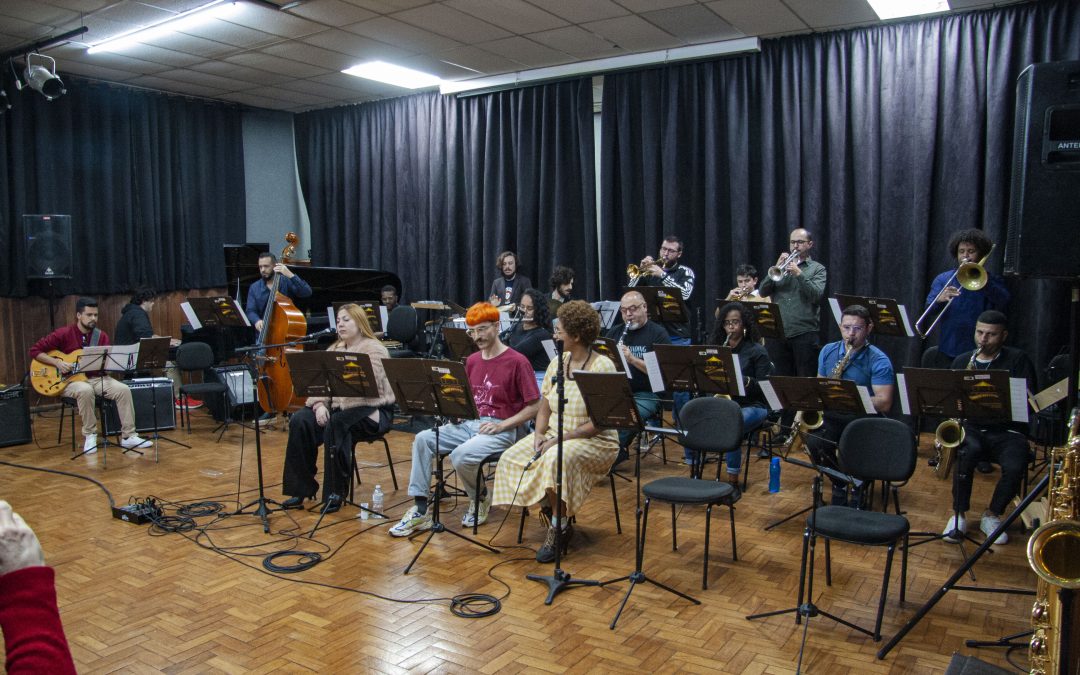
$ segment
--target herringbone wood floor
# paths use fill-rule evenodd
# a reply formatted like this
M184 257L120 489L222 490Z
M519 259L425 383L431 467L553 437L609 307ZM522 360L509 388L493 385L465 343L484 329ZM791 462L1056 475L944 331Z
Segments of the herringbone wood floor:
M572 589L544 606L545 589L524 575L551 571L532 560L532 551L514 548L517 510L494 540L503 552L491 554L450 535L437 536L408 577L401 572L422 542L389 538L386 522L357 520L354 507L329 517L313 541L290 536L311 529L318 515L306 512L272 513L268 536L255 516L233 516L217 523L205 534L149 536L148 528L112 519L103 489L86 480L0 465L0 492L35 528L57 573L61 613L80 672L193 673L224 672L664 672L793 673L803 633L790 615L749 622L744 614L793 606L797 588L802 519L765 533L763 525L808 503L810 472L785 466L781 493L767 493L767 462L753 461L750 487L736 508L739 562L731 562L726 510L718 509L714 521L709 591L701 591L704 512L690 508L679 515L679 551L671 551L669 511L654 508L644 562L647 575L701 599L698 607L647 584L635 590L615 632L607 627L628 586ZM69 461L68 446L27 445L0 449L0 460L75 473L100 481L121 504L131 496L188 502L213 497L235 509L238 479L243 503L255 498L256 466L252 434L234 427L216 444L209 415L196 412L196 433L168 432L170 436L194 444L192 451L162 443L159 462L109 452L107 470L100 459ZM964 638L990 639L1026 629L1030 597L951 591L883 662L874 657L880 644L820 616L810 622L804 669L812 673L942 672L956 650L1006 667L1002 651L965 649ZM591 493L564 568L578 578L609 580L633 569L633 483L618 480L624 534L615 533L609 489L602 483ZM819 574L814 597L822 608L864 625L873 623L885 551L835 545L833 587ZM898 603L899 559L895 565L883 633L889 639L961 562L956 547L937 542L912 549L907 603ZM365 499L376 482L387 490L387 511L397 518L409 503L405 490L411 434L394 431L389 435L402 489L394 491L379 447L359 445ZM939 531L947 517L947 484L930 477L925 446L912 484L902 489L902 501L915 529ZM975 566L980 584L1032 588L1035 580L1023 557L1024 534L1014 526L1011 541ZM503 594L510 587L499 614L485 619L453 617L446 602L402 604L352 592L362 590L400 599L445 598L464 593ZM265 553L293 548L321 552L327 560L300 574L272 575L261 567ZM278 499L285 434L277 430L263 435L263 461L270 497ZM645 480L681 472L683 467L648 456L642 465ZM39 445L55 441L56 419L37 415L33 424ZM995 475L977 478L974 504L985 504ZM507 510L497 506L479 535L491 539ZM537 519L526 524L525 543L537 547L543 534ZM446 523L457 529L465 506L449 500Z

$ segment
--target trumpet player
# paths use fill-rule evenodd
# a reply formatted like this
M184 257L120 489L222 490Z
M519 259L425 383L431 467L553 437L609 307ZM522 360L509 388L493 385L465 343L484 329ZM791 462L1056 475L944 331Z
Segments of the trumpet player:
M975 345L972 340L977 318L982 312L989 310L1005 311L1010 296L1000 275L987 272L987 283L979 290L962 289L954 274L955 269L949 269L935 276L925 302L926 308L936 304L939 312L951 300L948 311L940 316L939 325L940 332L937 356L927 367L947 368L959 354L972 350ZM948 244L950 255L959 265L981 261L991 250L992 242L980 229L964 229L954 233Z
M741 264L736 269L736 286L730 290L724 300L728 302L737 301L760 301L771 302L771 298L762 296L757 288L759 277L756 267L749 264ZM720 305L714 311L714 316L718 321L721 316Z
M652 351L655 344L672 344L667 332L659 323L650 321L645 300L641 293L636 291L627 291L620 300L620 311L623 324L616 324L608 332L607 337L615 339L631 373L631 386L637 410L642 420L652 419L660 410L661 402L657 394L652 391L647 374L647 367L644 357L645 353ZM624 458L627 444L632 440L632 432L620 430L619 434L620 446L620 458Z
M790 250L780 255L772 274L766 276L760 287L760 294L770 296L779 307L785 334L785 341L769 340L767 344L776 374L811 377L817 372L815 360L820 349L819 334L820 301L824 293L827 275L825 266L811 258L814 241L811 232L803 228L792 230L789 239Z
M959 447L956 468L958 475L954 485L955 515L948 520L944 533L949 534L966 532L966 512L970 507L974 468L980 460L988 460L1001 466L1001 474L987 508L981 517L980 530L988 536L1000 525L1000 518L1012 498L1019 492L1029 460L1028 427L1022 423L986 423L967 420L963 425L964 439ZM1036 372L1028 356L1021 350L1003 345L1007 335L1005 314L996 310L986 310L977 317L974 332L975 349L959 354L951 364L952 369L1007 370L1011 377L1026 378L1029 391L1036 391ZM1003 532L997 540L998 545L1007 543L1008 536ZM950 541L954 541L954 537L945 537Z
M861 305L850 305L842 311L840 326L842 340L825 345L818 357L817 373L819 377L850 380L869 390L870 399L878 415L887 414L892 405L894 390L894 371L888 356L867 341L873 327L869 311ZM843 431L858 415L834 413L825 413L823 425L805 440L807 447L817 463L837 468L837 444ZM834 505L848 505L846 483L833 480L832 503ZM855 504L859 504L859 490L854 496Z

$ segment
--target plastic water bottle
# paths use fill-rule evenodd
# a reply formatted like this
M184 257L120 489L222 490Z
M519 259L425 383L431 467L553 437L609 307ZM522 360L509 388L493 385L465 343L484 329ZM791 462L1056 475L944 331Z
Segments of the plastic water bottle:
M380 485L376 485L372 495L372 502L371 507L373 511L380 514L383 513L384 501L384 495ZM382 516L372 516L377 518Z
M771 461L769 475L769 485L768 489L770 493L776 493L780 491L781 458L777 457L773 457Z

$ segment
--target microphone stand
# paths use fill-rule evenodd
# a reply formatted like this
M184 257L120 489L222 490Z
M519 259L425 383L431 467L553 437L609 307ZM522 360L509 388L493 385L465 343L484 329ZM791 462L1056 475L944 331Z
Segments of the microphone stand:
M564 438L563 417L565 405L565 372L563 340L556 340L559 367L556 377L557 409L556 507L555 512L555 556L553 575L528 574L526 579L548 584L548 593L544 605L551 605L556 594L574 586L600 586L600 582L596 580L582 580L572 579L570 574L561 569L562 538L563 532L562 520L566 517L563 510L562 491L563 467L563 444Z

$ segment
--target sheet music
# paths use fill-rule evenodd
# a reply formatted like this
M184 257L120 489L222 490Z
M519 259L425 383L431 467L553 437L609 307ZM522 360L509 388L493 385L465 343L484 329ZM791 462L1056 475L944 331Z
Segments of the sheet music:
M901 411L903 415L912 415L911 408L908 396L908 392L906 384L906 376L902 373L898 373L896 376L898 386L898 390L900 395Z
M1025 423L1029 423L1028 408L1028 402L1027 383L1025 378L1020 378L1010 377L1010 384L1011 413L1013 421Z
M622 365L623 371L626 375L628 379L632 379L633 373L630 364L628 363L622 350L616 345L616 349L615 350L618 354Z
M759 385L767 401L770 410L781 410L782 408L781 403L774 390L771 383L765 380L759 382Z
M557 355L556 345L552 339L546 339L542 341L542 345L549 360L550 361L555 359Z
M869 414L875 414L876 410L873 405L869 392L864 386L860 386L856 388L858 391L866 413Z
M620 301L598 301L590 304L599 313L603 332L610 329L614 323L615 319L619 314L621 305Z
M651 389L655 393L663 392L665 387L655 351L648 351L643 355L643 359L646 363L648 376Z
M746 392L744 382L745 378L744 378L739 357L738 354L732 353L732 356L735 370L735 374L738 387L738 395L741 397L746 397Z
M837 299L834 297L830 297L828 300L831 309L835 320L838 325L841 323L842 317L842 310Z
M330 326L336 326L336 317L334 309L332 305L326 308L328 320Z
M189 302L185 301L180 303L180 307L184 314L188 322L194 330L198 330L203 327L196 315Z
M898 307L904 328L906 336L910 337L914 337L913 329L907 313L905 305L898 303Z
M387 309L384 305L380 304L379 309L381 324L384 328L388 325L388 313ZM336 325L336 322L332 320L330 325Z

